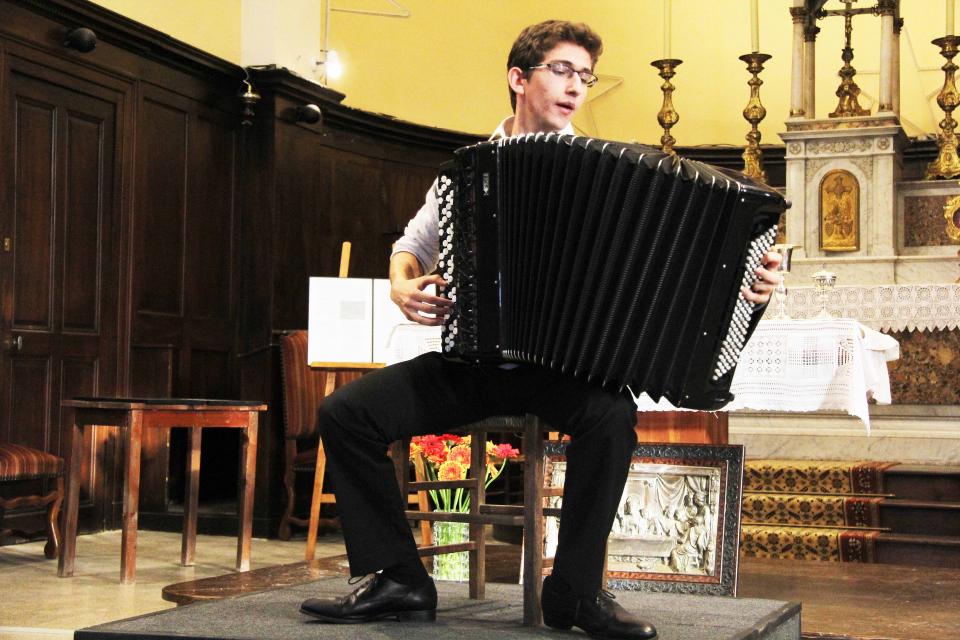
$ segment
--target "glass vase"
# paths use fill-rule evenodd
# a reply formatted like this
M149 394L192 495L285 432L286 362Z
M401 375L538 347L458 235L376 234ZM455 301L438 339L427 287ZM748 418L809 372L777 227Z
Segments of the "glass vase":
M469 552L463 551L433 556L433 577L437 580L464 582L469 581ZM433 545L439 545L463 543L469 541L469 523L435 521L433 525Z

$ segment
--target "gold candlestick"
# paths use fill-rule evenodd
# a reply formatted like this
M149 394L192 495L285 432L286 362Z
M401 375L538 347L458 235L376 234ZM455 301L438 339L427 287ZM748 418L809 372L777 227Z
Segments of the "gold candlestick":
M939 153L937 158L928 165L924 179L948 179L960 176L960 159L957 152L958 142L955 130L957 123L952 117L952 113L960 101L960 95L955 84L954 75L958 67L953 61L960 44L960 36L948 35L931 41L941 49L940 53L947 61L942 68L945 73L945 79L943 87L937 97L937 103L945 113L945 117L939 124L943 133L938 136Z
M679 120L679 115L673 107L672 94L675 88L669 80L675 75L675 68L681 64L683 60L675 59L660 59L650 63L659 70L659 75L664 81L660 88L664 95L661 108L657 115L658 122L665 131L660 140L664 152L674 155L677 155L673 147L676 141L669 131Z
M744 162L743 172L748 176L763 183L767 183L767 177L762 167L762 152L759 146L761 135L758 128L759 123L766 117L766 110L760 101L759 90L763 82L758 76L763 69L763 64L770 59L772 55L757 52L753 52L738 57L747 64L747 70L753 76L747 81L750 88L750 98L743 112L743 117L751 124L751 131L746 134L747 145L742 155Z

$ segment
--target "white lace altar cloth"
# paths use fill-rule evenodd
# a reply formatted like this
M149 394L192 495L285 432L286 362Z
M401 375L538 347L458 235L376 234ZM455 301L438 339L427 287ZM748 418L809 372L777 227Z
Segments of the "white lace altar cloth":
M872 397L880 404L890 404L891 396L886 361L899 358L899 345L894 339L862 325L853 319L831 319L801 320L762 320L742 353L730 390L736 397L725 409L731 411L739 409L794 411L841 410L859 418L869 431L868 399Z
M820 295L814 287L793 287L788 273L785 281L788 289L786 312L791 319L803 319L817 316L825 302L827 311L831 316L841 318L852 318L877 331L927 330L957 329L960 324L960 284L837 286ZM778 314L778 302L774 296L765 314L768 319Z
M870 426L868 400L872 396L880 405L892 402L886 361L899 358L899 345L895 339L864 326L855 320L827 318L804 320L762 320L741 354L730 389L736 398L721 410L764 410L794 412L811 412L821 410L843 411L860 419L869 433ZM663 398L658 404L642 393L637 400L639 410L677 410Z

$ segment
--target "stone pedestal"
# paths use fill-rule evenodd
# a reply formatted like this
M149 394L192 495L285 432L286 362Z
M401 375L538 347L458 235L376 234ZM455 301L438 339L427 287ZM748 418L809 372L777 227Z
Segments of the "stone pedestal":
M897 270L899 283L947 283L960 281L960 244L950 238L946 232L947 221L944 215L944 206L951 199L960 194L960 180L942 180L924 181L900 181L897 190L897 236L899 240L901 263Z
M793 269L789 280L795 283L807 283L812 272L826 268L838 274L838 284L873 284L897 282L898 240L897 236L896 195L901 168L901 154L906 138L895 115L814 120L792 120L787 122L787 132L780 134L786 145L786 195L793 205L787 214L786 241L798 246L793 255ZM825 251L821 245L821 210L820 191L824 178L833 170L843 170L852 175L859 187L858 243L855 251Z

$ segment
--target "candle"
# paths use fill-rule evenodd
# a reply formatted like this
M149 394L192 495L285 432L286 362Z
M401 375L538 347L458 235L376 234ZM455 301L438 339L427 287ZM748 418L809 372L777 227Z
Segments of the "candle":
M955 0L946 0L946 35L954 35L954 24L955 20L954 18Z
M759 40L758 17L758 0L751 0L750 9L751 48L751 52L759 52Z
M670 59L671 55L671 0L663 0L663 59Z

